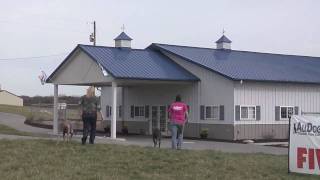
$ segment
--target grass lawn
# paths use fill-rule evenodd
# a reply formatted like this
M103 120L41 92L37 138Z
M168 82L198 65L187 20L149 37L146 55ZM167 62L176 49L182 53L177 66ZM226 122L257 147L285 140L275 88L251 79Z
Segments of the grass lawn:
M0 124L0 134L16 135L27 136L31 136L32 134L33 133L23 132L22 132L8 126Z
M22 107L18 106L2 105L0 105L0 112L3 112L16 114L24 116L27 118L30 118L32 115L30 109L30 108L23 106Z
M10 135L14 135L25 136L42 137L51 137L50 135L44 134L40 134L28 132L19 131L15 129L5 125L1 124L0 125L0 136L1 134ZM1 174L0 172L0 176L1 178ZM0 152L1 154L1 150Z
M293 180L298 179L319 179L319 177L305 175L291 174L287 174L287 156L278 156L258 154L232 154L210 151L191 151L187 150L175 151L164 149L145 148L132 146L110 145L106 145L100 144L83 146L78 143L66 143L47 140L0 140L0 171L1 179L57 179L61 180L68 179L117 179L122 180L160 179L166 180L171 179L188 179L192 180L199 179L221 180L244 179L252 179L257 180L268 179L272 180L283 179Z

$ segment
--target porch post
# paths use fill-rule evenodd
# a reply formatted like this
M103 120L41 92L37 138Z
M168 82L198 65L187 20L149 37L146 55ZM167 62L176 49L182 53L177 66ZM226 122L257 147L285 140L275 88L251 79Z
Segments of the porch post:
M54 104L53 109L54 107L53 112L53 134L58 134L58 84L54 84Z
M112 82L112 112L111 129L111 137L112 139L116 139L116 126L117 110L117 86L116 82Z

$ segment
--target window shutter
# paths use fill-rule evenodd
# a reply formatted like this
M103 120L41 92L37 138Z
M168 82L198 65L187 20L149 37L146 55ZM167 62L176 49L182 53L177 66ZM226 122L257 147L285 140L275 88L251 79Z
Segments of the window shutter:
M145 118L149 118L149 105L146 105L145 108Z
M119 118L123 117L122 116L122 106L120 104L119 109Z
M200 120L204 120L205 118L205 107L206 106L202 105L200 107Z
M280 120L280 106L276 106L275 109L275 120L278 121Z
M240 120L240 105L236 105L235 108L235 120L238 121Z
M131 106L131 118L134 118L134 106Z
M296 106L294 108L294 113L295 115L299 115L299 108L300 107Z
M109 106L109 115L111 118L112 112L112 106Z
M256 120L259 120L257 121L261 120L261 106L256 106Z
M167 105L167 118L170 119L170 115L169 111L170 109L170 105Z
M219 110L219 116L220 118L218 119L223 120L224 120L224 106L222 105L220 105Z
M109 106L107 104L106 109L106 117L109 117Z

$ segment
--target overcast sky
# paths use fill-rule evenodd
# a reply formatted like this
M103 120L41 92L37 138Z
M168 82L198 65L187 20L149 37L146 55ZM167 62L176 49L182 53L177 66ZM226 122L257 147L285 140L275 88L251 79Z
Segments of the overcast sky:
M0 5L0 83L2 88L10 91L18 95L53 95L53 85L49 84L42 86L37 76L42 69L49 75L61 62L67 54L78 44L90 44L88 37L92 30L92 26L89 22L96 20L97 24L97 45L113 46L113 40L121 31L122 23L126 27L125 32L134 39L132 43L133 48L144 48L154 42L171 44L206 47L215 47L215 41L221 36L223 27L226 31L226 36L233 41L232 49L252 51L315 56L320 56L320 0L240 0L203 0L199 1L177 0L163 0L159 1L143 0L59 0L1 0ZM79 95L84 93L84 88L62 86L59 91L63 94L70 95ZM40 56L57 55L53 56L32 59L4 60L14 58Z

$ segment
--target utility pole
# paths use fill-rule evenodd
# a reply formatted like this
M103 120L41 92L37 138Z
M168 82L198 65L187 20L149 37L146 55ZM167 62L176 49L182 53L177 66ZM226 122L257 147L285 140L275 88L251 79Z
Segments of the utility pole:
M93 42L93 45L96 46L96 23L97 22L93 21L93 33L90 34L90 42Z

